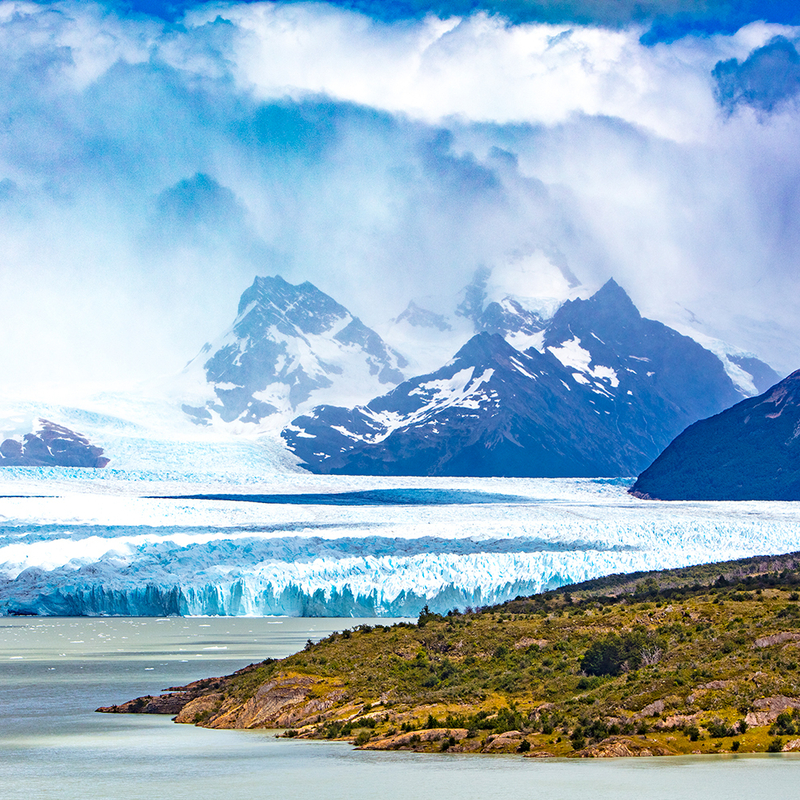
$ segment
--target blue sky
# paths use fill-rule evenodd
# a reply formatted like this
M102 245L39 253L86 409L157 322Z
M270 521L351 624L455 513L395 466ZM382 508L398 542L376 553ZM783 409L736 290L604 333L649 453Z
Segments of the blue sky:
M174 372L231 321L239 295L256 274L282 273L288 281L311 280L374 326L399 313L409 301L445 306L481 266L492 270L494 291L566 297L615 277L645 313L673 324L688 324L760 355L785 372L800 365L797 286L799 233L800 19L793 3L612 3L379 4L363 3L0 3L0 65L0 323L7 346L0 355L2 373L24 389L48 381L104 384Z

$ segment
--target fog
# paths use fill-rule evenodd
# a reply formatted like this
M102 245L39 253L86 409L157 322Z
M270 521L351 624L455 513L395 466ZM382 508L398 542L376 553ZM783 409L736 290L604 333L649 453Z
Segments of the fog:
M798 308L800 66L796 48L800 29L755 22L735 32L697 35L646 46L642 28L511 22L484 14L382 21L327 5L215 4L195 8L173 22L88 3L37 4L0 2L0 245L0 368L8 388L39 392L45 384L108 386L174 373L233 321L239 296L257 274L281 274L293 283L309 279L375 327L401 312L410 299L446 309L481 266L491 270L491 292L564 297L591 291L613 275L648 316L696 329L756 353L784 373L800 366Z

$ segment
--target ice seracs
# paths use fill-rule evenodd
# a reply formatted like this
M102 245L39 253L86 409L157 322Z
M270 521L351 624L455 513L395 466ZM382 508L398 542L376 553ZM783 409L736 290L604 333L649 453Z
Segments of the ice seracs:
M102 470L78 475L67 469L0 470L0 614L123 615L203 614L222 615L416 616L425 604L438 612L491 603L606 574L682 566L797 549L798 509L790 503L653 503L627 495L627 480L421 479L283 475L259 482L255 473L233 486L226 476L210 484L185 477L183 484L125 481ZM239 500L190 499L184 495L233 490ZM159 490L183 497L146 497ZM261 494L279 502L253 502ZM321 506L319 496L332 498ZM31 492L48 497L20 496Z

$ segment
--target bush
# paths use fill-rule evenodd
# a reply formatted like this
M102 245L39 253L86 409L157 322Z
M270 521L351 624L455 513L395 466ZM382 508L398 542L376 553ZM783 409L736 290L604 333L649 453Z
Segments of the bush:
M794 735L797 733L797 729L793 722L791 715L786 712L782 712L777 718L775 722L771 727L769 731L770 735Z
M366 744L370 740L371 736L371 732L367 730L361 730L357 735L354 740L354 745L358 746L362 746Z
M528 752L531 748L530 742L526 739L523 739L518 748L517 747L517 752L522 753Z
M739 750L741 744L739 740L734 740L731 744L731 749L734 753L735 752Z
M716 719L704 725L712 738L723 738L733 736L735 735L735 730L720 719Z
M771 753L782 752L783 744L781 737L776 737L771 740L767 748L767 752Z
M691 740L689 741L695 742L700 739L700 732L699 728L695 725L690 725L692 726L687 726L684 730L685 735Z
M419 614L417 626L420 628L424 627L428 622L443 621L444 617L441 615L431 612L428 606L426 604Z
M660 658L662 649L660 640L645 630L636 630L622 635L610 634L592 643L584 655L580 663L581 670L589 675L618 675L622 672L657 663Z

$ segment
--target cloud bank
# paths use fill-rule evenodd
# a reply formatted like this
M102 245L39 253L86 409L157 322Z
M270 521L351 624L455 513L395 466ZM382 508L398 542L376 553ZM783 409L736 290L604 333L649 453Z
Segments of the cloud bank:
M484 13L383 19L326 4L229 3L194 6L176 20L99 4L0 2L0 325L7 345L0 354L0 368L9 386L56 382L104 384L176 371L232 320L239 295L256 274L281 274L289 281L311 280L374 326L399 313L411 298L425 298L429 308L454 297L483 266L496 292L568 295L573 275L587 292L613 274L645 313L668 322L685 323L754 351L784 371L799 366L797 294L800 217L796 48L800 29L756 21L739 30L647 44L647 26L517 22Z

